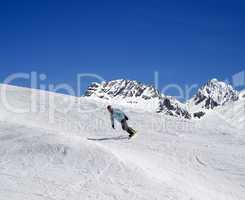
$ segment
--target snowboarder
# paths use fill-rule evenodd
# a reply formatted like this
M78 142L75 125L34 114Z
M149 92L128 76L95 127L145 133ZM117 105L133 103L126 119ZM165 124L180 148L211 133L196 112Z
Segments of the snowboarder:
M115 119L119 122L121 123L122 129L128 132L129 134L129 138L131 138L136 132L135 130L128 126L127 121L128 119L129 121L129 119L124 112L123 112L119 109L114 108L113 109L111 105L108 105L107 108L108 112L109 111L111 119L112 127L114 130L115 128L114 121Z

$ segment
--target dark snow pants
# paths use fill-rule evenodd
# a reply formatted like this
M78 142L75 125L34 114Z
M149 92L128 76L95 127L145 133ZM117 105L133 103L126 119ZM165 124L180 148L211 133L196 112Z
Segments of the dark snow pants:
M129 127L127 123L127 121L128 120L124 119L121 121L122 129L126 131L131 135L135 132L132 131L132 128Z

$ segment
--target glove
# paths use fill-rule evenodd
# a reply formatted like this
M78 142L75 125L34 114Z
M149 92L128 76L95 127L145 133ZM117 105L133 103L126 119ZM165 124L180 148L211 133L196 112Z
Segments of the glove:
M112 128L115 129L115 127L116 126L112 125Z
M130 120L129 119L126 115L125 118L126 120Z

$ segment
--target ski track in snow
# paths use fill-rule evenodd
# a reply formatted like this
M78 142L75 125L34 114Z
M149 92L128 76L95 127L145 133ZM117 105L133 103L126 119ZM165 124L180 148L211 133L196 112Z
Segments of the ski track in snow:
M130 140L125 139L126 135L117 124L117 131L111 129L109 116L102 101L91 100L87 98L77 98L44 92L35 91L36 97L51 95L55 100L54 122L48 121L48 115L52 107L43 101L37 110L43 110L37 113L29 112L22 114L13 113L5 109L0 99L0 200L14 199L57 200L65 199L98 200L117 199L124 200L128 199L135 200L148 199L171 200L243 200L245 195L245 143L244 130L236 129L225 121L214 116L200 121L189 121L166 117L148 112L132 111L132 108L123 107L130 117L130 124L138 130L136 136ZM28 108L31 104L29 89L7 86L9 102L20 108ZM76 102L68 113L61 113L70 99ZM77 112L78 107L83 111L95 110L88 112ZM98 140L87 140L87 138L93 138ZM35 101L41 101L39 97Z

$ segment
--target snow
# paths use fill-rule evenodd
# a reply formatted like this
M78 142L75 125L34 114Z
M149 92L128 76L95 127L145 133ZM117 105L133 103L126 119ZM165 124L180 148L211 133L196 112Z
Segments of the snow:
M235 127L238 128L245 130L245 98L242 98L237 101L233 102L232 102L229 104L222 107L218 108L214 114L219 115L216 117L220 117L222 118Z
M239 99L245 99L245 90L242 90L239 94Z
M121 108L127 113L130 119L129 123L138 131L136 137L129 140L124 138L125 134L117 124L116 130L111 129L110 120L105 107L108 102L92 98L79 98L58 94L24 88L2 85L0 89L6 88L8 101L12 107L27 111L16 113L6 108L3 97L0 101L0 200L7 200L31 199L40 200L60 199L74 200L79 199L86 200L90 199L107 200L113 199L126 200L147 200L151 199L170 200L243 200L245 195L245 142L244 127L238 125L236 120L245 116L241 109L245 101L236 102L235 108L240 111L234 116L229 107L225 107L221 110L205 116L202 120L186 120L157 114L153 112L135 109L127 104L113 100L112 104ZM217 117L218 112L227 117L225 121L222 117ZM99 140L95 141L87 140L87 136Z

